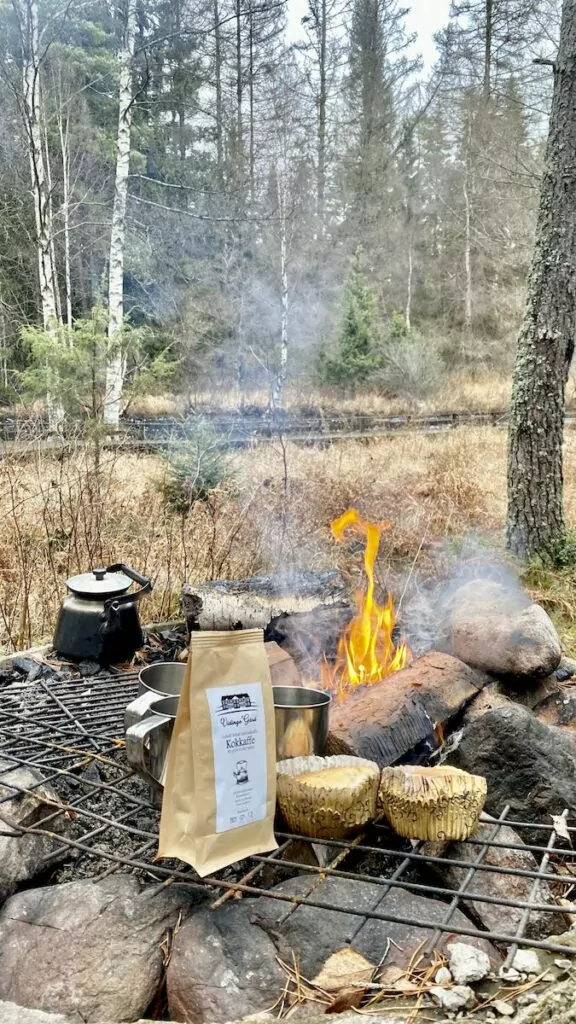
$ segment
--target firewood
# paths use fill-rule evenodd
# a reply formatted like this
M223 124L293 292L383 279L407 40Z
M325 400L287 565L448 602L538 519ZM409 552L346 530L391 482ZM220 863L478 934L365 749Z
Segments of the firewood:
M185 584L182 593L182 603L189 630L263 628L266 641L275 641L294 658L305 677L313 677L324 655L330 658L335 657L338 638L354 614L354 609L343 577L337 570L320 572L304 572L287 575L271 575L231 581L216 581L196 586Z
M279 686L302 686L302 681L300 672L295 662L289 653L281 648L274 642L266 642L265 646L271 677L272 685Z
M352 614L349 592L342 574L335 570L320 572L298 572L290 574L276 574L257 576L241 580L217 580L199 585L184 584L182 592L182 605L189 629L218 630L249 628L267 628L272 621L286 615L304 615L322 609L332 608Z
M488 678L449 655L431 652L416 660L411 666L388 677L379 683L363 687L343 702L332 705L330 717L330 729L326 750L327 754L352 754L376 761L381 768L398 762L421 744L434 736L434 732L455 716L488 682Z

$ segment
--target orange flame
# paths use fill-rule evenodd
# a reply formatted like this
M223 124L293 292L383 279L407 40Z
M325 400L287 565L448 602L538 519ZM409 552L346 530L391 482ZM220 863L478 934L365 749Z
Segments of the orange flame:
M387 522L376 524L365 521L355 509L350 509L331 524L332 533L337 541L341 541L347 528L352 528L366 539L364 563L367 580L366 592L359 591L356 595L357 614L348 625L340 637L335 665L331 667L325 659L322 669L321 676L323 686L335 692L339 701L343 700L358 687L379 682L386 677L405 667L411 661L411 655L405 641L396 646L392 637L396 619L392 597L389 595L385 605L379 605L374 596L374 567L379 548L381 533L392 525Z

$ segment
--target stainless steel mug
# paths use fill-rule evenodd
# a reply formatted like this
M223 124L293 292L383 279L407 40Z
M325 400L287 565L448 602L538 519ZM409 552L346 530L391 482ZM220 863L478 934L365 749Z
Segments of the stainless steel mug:
M178 695L155 700L150 706L148 715L128 728L125 738L127 760L152 785L151 794L156 804L161 798L161 788L164 784L168 753L179 700Z
M134 725L151 714L150 707L153 702L164 696L179 696L183 686L186 667L185 663L173 662L162 662L149 665L140 670L138 678L138 697L127 706L124 717L125 732Z
M278 760L299 756L323 754L328 733L329 707L332 698L328 693L310 688L285 686L273 686L276 735L276 756Z

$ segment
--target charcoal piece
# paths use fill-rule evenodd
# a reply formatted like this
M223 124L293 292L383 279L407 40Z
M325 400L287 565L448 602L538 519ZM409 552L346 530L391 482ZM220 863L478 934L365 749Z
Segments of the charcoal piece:
M25 675L31 680L36 678L42 673L42 665L38 662L32 659L20 655L16 655L11 659L12 667L20 674Z
M78 668L80 675L84 678L89 678L99 673L101 668L98 662L89 660L79 661Z
M89 783L97 783L101 782L101 776L97 763L93 760L82 770L81 775L82 779Z

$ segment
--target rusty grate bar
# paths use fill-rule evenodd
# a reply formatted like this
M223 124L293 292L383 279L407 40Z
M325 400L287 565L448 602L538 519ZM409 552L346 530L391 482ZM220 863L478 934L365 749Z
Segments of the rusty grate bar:
M460 907L460 901L464 898L472 899L476 898L470 891L468 887L474 880L477 870L484 866L482 862L491 844L496 838L501 827L506 821L510 808L507 804L503 810L498 821L491 830L488 839L483 841L480 849L469 868L457 891L454 893L443 920L443 925L449 925L455 913ZM432 952L441 935L440 929L437 927L426 945L426 952ZM515 906L519 905L517 901L507 901L498 900L498 905Z
M524 934L529 920L530 914L536 903L536 899L540 889L540 878L535 878L530 889L529 898L518 926L516 934L516 938L522 938ZM540 874L544 874L550 859L550 856L554 848L557 835L555 826L551 831L546 850L543 854L540 863ZM507 953L506 966L511 965L518 948L518 942L514 942ZM565 821L568 815L567 809L562 816Z
M41 773L42 782L13 774L12 781L1 780L0 825L4 819L5 807L15 793L35 793L38 786L48 785L56 795L40 822L21 831L53 836L53 846L44 866L57 874L63 863L97 880L117 871L130 871L163 886L175 882L216 895L215 907L236 896L267 897L285 903L288 915L302 905L352 915L351 941L368 919L428 929L431 949L445 933L487 939L512 951L523 945L569 954L571 946L525 937L531 912L563 916L565 907L541 901L541 883L550 883L560 895L576 880L575 852L548 824L511 820L507 808L498 820L487 819L491 828L486 840L467 840L472 859L431 856L423 843L412 845L399 841L381 820L353 840L315 840L278 831L279 850L244 861L236 870L202 880L180 862L155 862L159 813L151 804L147 786L126 764L122 742L124 709L137 692L136 673L83 680L44 679L5 688L0 709L0 764ZM370 911L338 906L323 898L322 884L324 877L369 883L379 888ZM457 909L469 915L471 902L522 911L508 931L490 931L453 920ZM394 890L434 898L441 912L436 920L428 922L387 910L385 897ZM524 880L525 899L476 892L476 880L484 873ZM530 850L536 859L533 868L498 866L485 862L489 850ZM274 872L275 881L300 873L309 876L310 883L301 897L261 884L265 868ZM326 865L303 864L291 853L296 842L327 850ZM433 868L446 862L465 871L457 889L434 882ZM504 823L522 836L528 829L530 842L506 844L498 836ZM575 869L575 875L560 875L553 870L555 861ZM58 819L67 814L67 831L57 832ZM370 860L382 867L369 871L362 865ZM567 824L570 837L576 837L575 822ZM351 857L359 858L360 869L349 862Z

